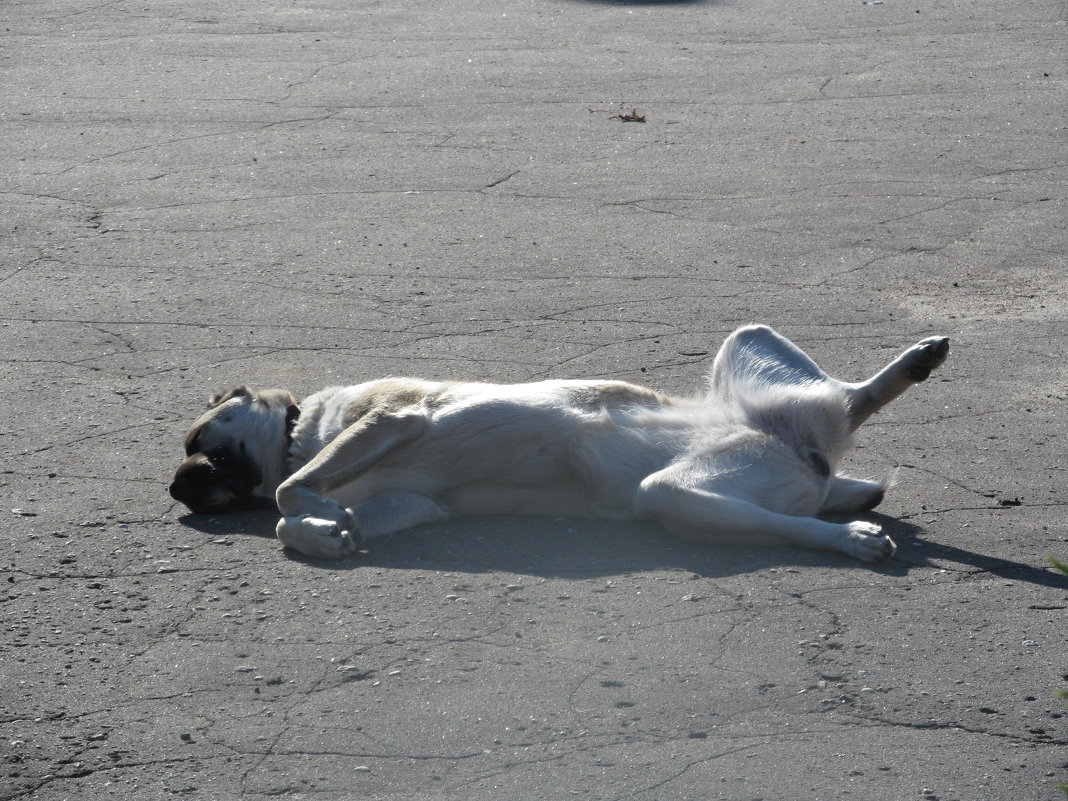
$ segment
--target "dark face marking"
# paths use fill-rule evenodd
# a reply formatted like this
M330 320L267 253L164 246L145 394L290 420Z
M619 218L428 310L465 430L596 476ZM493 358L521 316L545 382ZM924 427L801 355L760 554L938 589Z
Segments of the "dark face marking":
M281 390L268 390L253 394L247 387L239 386L211 397L208 409L186 433L184 444L186 458L176 472L169 489L171 496L196 512L210 513L271 505L271 501L252 494L264 479L263 459L272 459L272 454L263 454L265 444L273 441L272 426L278 426L279 446L284 441L282 437L297 421L300 410L291 394Z
M220 448L208 453L195 452L188 456L178 469L169 489L171 496L186 505L194 512L203 513L221 512L246 507L253 491L261 482L262 474L258 466L240 450L231 448Z

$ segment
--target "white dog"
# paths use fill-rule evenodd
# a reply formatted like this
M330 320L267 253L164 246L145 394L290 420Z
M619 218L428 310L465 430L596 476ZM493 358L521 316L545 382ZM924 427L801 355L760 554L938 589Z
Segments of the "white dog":
M948 355L948 339L936 336L919 342L866 382L846 383L829 377L793 343L765 326L748 326L731 334L716 357L704 395L691 399L673 398L643 387L616 381L556 380L510 385L388 378L350 387L332 387L312 395L300 407L287 391L252 392L242 386L217 397L186 435L186 457L170 488L172 496L200 513L237 508L253 497L274 497L282 516L276 534L285 545L312 556L338 558L355 553L365 538L457 516L489 514L569 515L653 520L680 537L712 542L785 543L837 550L869 562L892 554L896 545L871 522L832 523L816 518L820 513L853 514L871 509L882 500L886 485L838 475L838 463L851 445L854 431L870 416L913 384L924 380Z

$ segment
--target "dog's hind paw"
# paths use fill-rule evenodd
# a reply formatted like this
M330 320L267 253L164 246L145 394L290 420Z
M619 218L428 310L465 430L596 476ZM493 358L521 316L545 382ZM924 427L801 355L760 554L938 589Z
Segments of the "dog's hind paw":
M949 339L945 337L932 337L922 341L912 348L908 354L909 362L905 373L911 381L922 382L930 376L931 372L944 362L949 352Z
M896 549L896 545L889 536L881 533L881 527L872 523L861 521L855 521L847 525L848 535L844 550L849 554L863 561L870 562L880 561L892 555Z
M345 558L358 552L363 538L351 516L346 513L346 519L339 522L305 515L282 518L276 526L276 535L284 545L309 556L333 559Z

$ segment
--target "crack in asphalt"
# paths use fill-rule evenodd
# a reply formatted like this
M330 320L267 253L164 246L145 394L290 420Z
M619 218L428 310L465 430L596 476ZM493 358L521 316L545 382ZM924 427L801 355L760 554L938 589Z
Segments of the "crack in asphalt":
M921 722L897 719L857 706L853 706L848 710L847 715L876 725L924 731L929 730L946 730L961 731L1009 741L1023 745L1036 746L1061 746L1068 745L1068 738L1057 738L1050 736L1041 737L1033 735L1029 736L971 726L957 721L938 722L933 720Z

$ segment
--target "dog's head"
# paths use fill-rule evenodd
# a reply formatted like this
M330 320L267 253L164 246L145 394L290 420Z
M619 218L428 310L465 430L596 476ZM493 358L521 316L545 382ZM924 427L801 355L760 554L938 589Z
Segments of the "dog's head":
M206 513L226 511L247 506L253 498L270 498L283 478L288 447L288 433L299 412L294 397L283 390L270 390L253 393L247 387L238 387L212 397L208 410L190 428L185 437L186 458L178 469L170 488L170 495L196 512Z

